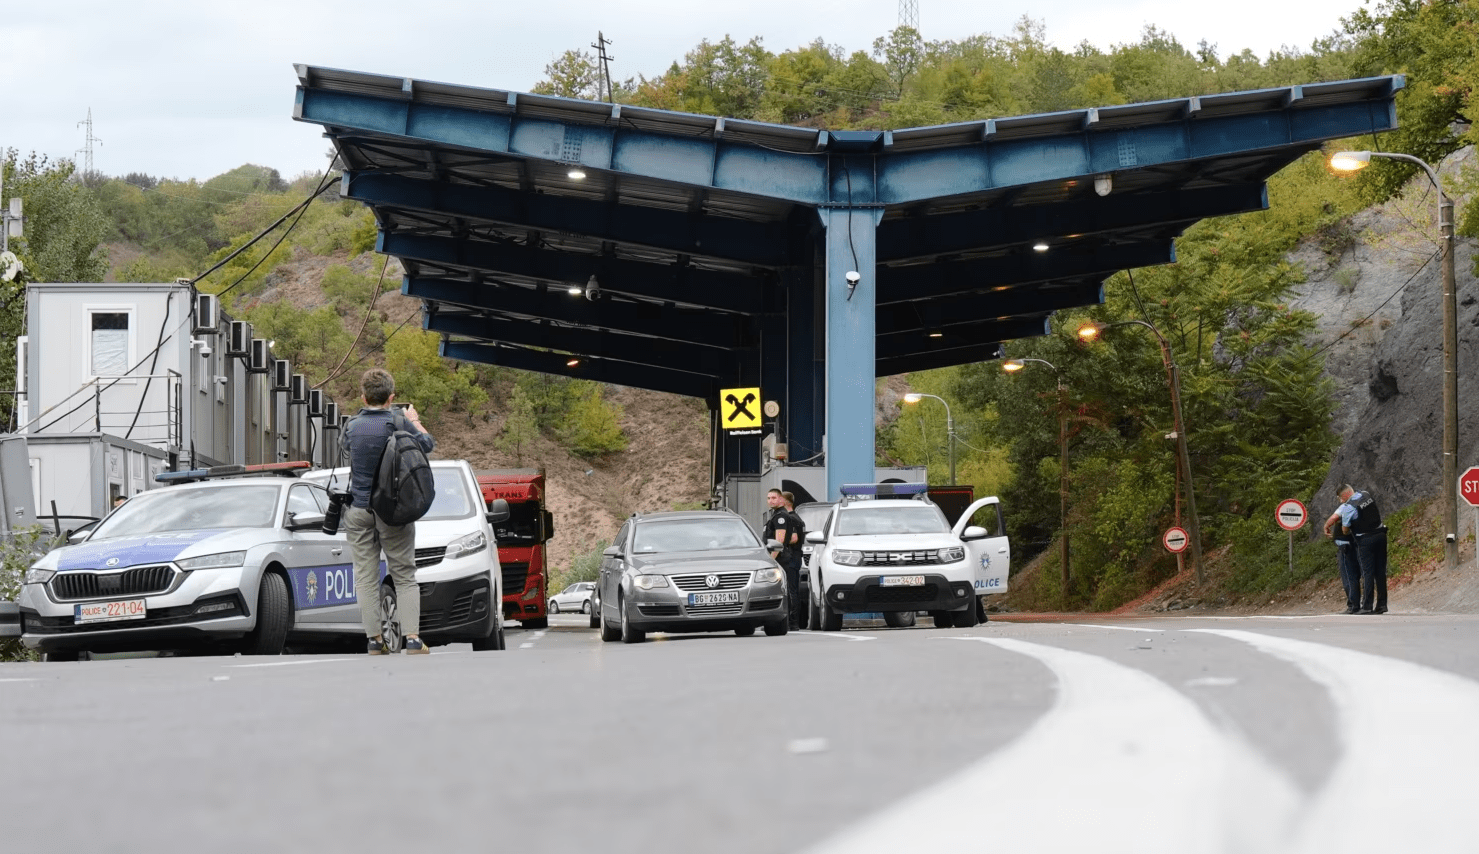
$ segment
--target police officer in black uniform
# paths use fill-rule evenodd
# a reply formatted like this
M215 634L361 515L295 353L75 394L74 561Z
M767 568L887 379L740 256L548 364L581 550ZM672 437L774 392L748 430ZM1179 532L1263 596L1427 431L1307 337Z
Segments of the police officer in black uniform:
M799 517L787 509L785 496L780 489L771 489L767 494L767 503L771 510L764 527L763 537L767 540L775 539L782 544L782 549L773 555L786 574L789 597L789 629L799 629L800 602L799 589L799 573L801 565L801 545L804 535L804 525Z
M1377 501L1370 491L1357 492L1350 484L1344 484L1337 495L1344 502L1339 509L1344 532L1353 537L1362 580L1361 614L1380 614L1388 612L1387 567L1387 533Z

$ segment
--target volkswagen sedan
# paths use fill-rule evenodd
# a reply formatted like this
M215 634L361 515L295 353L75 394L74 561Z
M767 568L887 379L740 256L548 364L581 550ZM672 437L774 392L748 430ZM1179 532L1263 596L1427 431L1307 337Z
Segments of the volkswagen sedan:
M784 572L770 556L766 545L779 549L779 543L762 544L752 528L738 515L725 511L678 511L633 515L620 530L613 545L604 551L598 584L599 622L603 641L641 642L649 632L708 632L731 631L740 636L753 635L758 628L773 637L788 633L788 607Z

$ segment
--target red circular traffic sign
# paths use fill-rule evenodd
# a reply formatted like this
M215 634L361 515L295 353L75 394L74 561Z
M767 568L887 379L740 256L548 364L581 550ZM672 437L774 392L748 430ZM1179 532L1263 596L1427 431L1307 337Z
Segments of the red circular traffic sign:
M1308 511L1305 505L1296 499L1287 499L1279 503L1276 512L1276 521L1284 529L1291 532L1303 527L1308 518Z
M1187 532L1182 528L1178 526L1173 526L1166 531L1163 536L1163 545L1170 552L1174 554L1178 554L1185 550L1189 542L1189 538Z
M1468 468L1459 478L1459 489L1461 497L1472 506L1479 507L1479 466Z

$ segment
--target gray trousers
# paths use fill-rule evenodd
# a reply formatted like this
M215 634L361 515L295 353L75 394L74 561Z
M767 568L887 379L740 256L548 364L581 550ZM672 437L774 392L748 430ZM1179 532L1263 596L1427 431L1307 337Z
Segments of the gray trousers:
M361 608L363 626L367 637L381 636L382 613L379 593L380 583L379 565L381 552L385 554L389 577L393 580L397 599L397 617L403 636L419 635L420 590L415 580L415 523L400 526L386 525L370 509L350 506L344 509L342 523L352 554L357 598Z

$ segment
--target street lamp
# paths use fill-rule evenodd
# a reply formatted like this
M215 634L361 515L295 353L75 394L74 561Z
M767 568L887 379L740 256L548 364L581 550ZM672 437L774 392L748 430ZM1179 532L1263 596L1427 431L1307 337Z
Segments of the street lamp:
M1199 523L1184 425L1182 417L1179 384L1179 372L1166 339L1155 326L1145 320L1134 319L1107 324L1089 323L1077 329L1078 336L1087 343L1097 339L1104 330L1127 325L1138 325L1149 329L1156 337L1160 345L1171 395L1174 437L1177 444L1177 459L1183 478L1188 515L1188 537L1196 579L1199 584L1204 581Z
M926 397L936 399L945 405L947 416L947 429L949 445L949 457L950 485L956 485L956 436L953 424L953 419L948 402L943 398L937 395L921 393L906 393L903 399L906 403L913 404Z
M1442 483L1446 565L1450 571L1458 566L1457 521L1457 464L1458 426L1456 293L1453 244L1454 236L1453 203L1445 194L1436 171L1422 159L1404 153L1363 151L1341 151L1332 156L1329 166L1337 171L1352 172L1365 168L1373 157L1392 159L1414 163L1425 171L1437 192L1442 286L1444 381L1443 385L1444 429L1442 455Z
M1004 360L1002 367L1005 372L1012 373L1022 370L1027 362L1034 362L1046 365L1054 371L1057 379L1059 422L1060 468L1060 524L1061 554L1061 576L1063 595L1066 603L1070 578L1070 556L1069 533L1066 523L1068 492L1067 421L1067 412L1065 390L1062 374L1056 366L1046 360L1034 358Z

